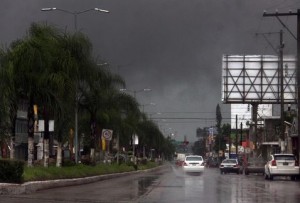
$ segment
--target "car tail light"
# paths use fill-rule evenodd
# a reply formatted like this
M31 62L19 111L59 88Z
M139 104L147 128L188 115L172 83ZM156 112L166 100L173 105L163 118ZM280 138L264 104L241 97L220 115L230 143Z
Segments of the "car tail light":
M272 160L271 164L272 166L276 166L277 164L276 165L276 160Z
M183 164L184 166L188 166L188 165L185 161Z
M203 161L201 164L201 166L204 166L205 165Z
M223 168L225 166L221 164L220 167L221 168Z
M295 162L295 166L299 166L299 161L297 159Z

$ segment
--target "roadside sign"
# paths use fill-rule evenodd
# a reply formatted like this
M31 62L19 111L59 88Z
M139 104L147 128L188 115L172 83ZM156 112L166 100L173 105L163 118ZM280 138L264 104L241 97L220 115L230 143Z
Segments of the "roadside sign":
M109 142L112 138L113 130L107 129L103 129L102 132L102 139L109 140Z
M251 149L248 147L245 148L245 153L248 154L251 152Z

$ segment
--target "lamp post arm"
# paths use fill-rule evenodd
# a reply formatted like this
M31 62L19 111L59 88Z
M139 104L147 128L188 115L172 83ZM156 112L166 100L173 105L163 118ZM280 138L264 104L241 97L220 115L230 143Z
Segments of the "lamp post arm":
M41 11L55 11L55 10L70 14L74 16L74 27L76 32L77 30L77 15L81 15L80 14L88 12L93 10L96 11L105 13L109 13L109 11L107 10L102 9L98 8L92 8L81 11L74 11L74 12L67 10L54 7L50 7L46 8L42 8Z
M94 10L95 11L106 13L110 13L110 11L104 9L96 8L92 8L81 11L74 11L74 12L67 10L54 7L45 7L47 8L42 8L41 11L52 11L56 10L60 11L74 15L77 15L75 14L79 15L79 14Z
M49 7L47 8L42 8L41 11L53 11L57 10L63 12L74 15L75 14L77 13L75 12L73 12L66 10L54 7Z
M103 9L98 8L94 8L94 10L99 12L110 13L110 11Z
M96 11L96 8L90 8L92 9L82 10L84 11L75 12L77 15L87 12L94 10Z

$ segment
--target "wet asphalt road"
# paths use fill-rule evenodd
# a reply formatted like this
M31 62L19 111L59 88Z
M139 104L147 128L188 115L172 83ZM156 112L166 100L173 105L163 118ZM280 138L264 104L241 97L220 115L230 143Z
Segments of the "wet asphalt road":
M37 192L33 194L13 195L0 196L0 202L7 203L62 203L115 202L139 202L143 203L158 202L168 203L171 202L185 202L192 203L194 202L215 203L300 203L300 181L292 181L287 178L276 178L272 181L266 181L262 175L249 175L249 176L233 174L226 174L221 175L218 169L207 168L203 174L199 175L184 174L180 168L170 166L158 171L146 173L142 173L98 182L84 185L52 189Z

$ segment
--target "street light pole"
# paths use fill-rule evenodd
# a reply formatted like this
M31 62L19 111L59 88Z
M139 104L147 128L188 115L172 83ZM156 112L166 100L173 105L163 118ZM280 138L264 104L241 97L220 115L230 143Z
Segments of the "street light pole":
M42 8L41 11L55 11L55 10L70 14L74 16L74 28L77 33L77 16L83 13L89 12L90 11L94 11L106 13L110 13L108 12L110 11L98 8L93 8L81 11L77 12L79 11L71 11L67 10L54 7L50 8Z
M49 7L51 8L42 8L41 11L46 11L44 12L51 11L60 11L65 13L70 14L74 16L74 28L76 33L77 31L77 16L83 13L89 12L90 11L94 11L106 13L109 13L109 11L104 9L96 8L87 9L82 11L71 11L54 7ZM75 163L78 163L78 96L77 94L78 84L76 84L76 88L75 109L75 117L74 119L75 125L74 129L75 133L75 154Z

